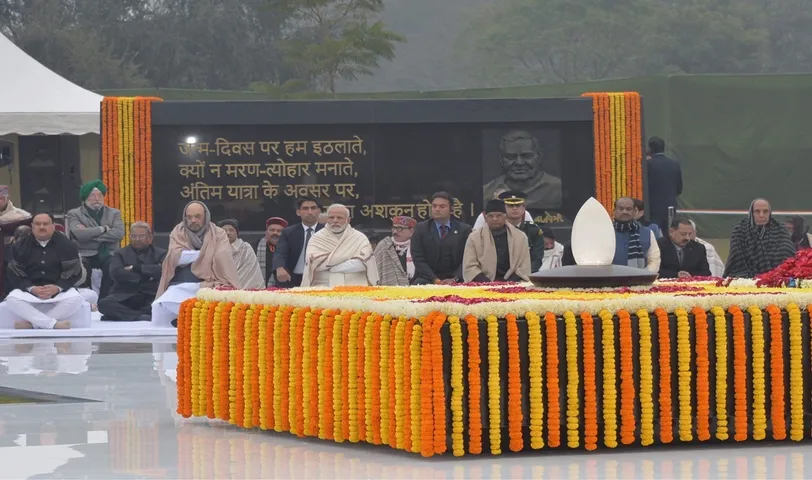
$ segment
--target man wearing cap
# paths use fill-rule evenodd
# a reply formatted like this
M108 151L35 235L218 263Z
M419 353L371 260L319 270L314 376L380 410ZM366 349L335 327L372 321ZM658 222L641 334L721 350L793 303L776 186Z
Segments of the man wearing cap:
M235 219L225 219L216 224L226 232L237 271L239 283L239 288L246 290L250 290L265 289L265 284L256 254L251 246L246 242L239 238L239 222Z
M31 225L31 215L26 211L15 207L10 200L9 188L4 185L0 185L0 300L5 297L6 290L5 285L5 276L6 278L5 266L9 260L5 258L5 254L6 246L10 246L13 240L15 231L19 226L27 225Z
M556 237L552 229L544 228L542 232L544 244L544 255L542 265L540 270L547 270L560 267L563 264L565 247L556 241Z
M477 218L473 226L473 230L475 230L486 226L485 218L484 213L480 213ZM493 192L493 199L501 199L501 195L509 190L503 189L498 189ZM525 207L524 222L528 222L532 223L534 222L533 218L529 212L527 212Z
M181 303L194 296L200 288L212 288L223 287L240 288L236 268L231 251L228 237L225 231L211 222L211 215L207 206L199 201L192 201L184 208L182 221L170 233L168 250L162 265L161 277L155 300L152 305L152 325L161 326L177 325L176 321Z
M543 261L545 251L543 234L541 228L531 221L525 220L527 214L525 204L527 196L524 192L514 191L506 191L500 194L500 199L504 201L507 214L507 222L524 232L527 236L530 250L531 264L531 272L535 272L540 269Z
M167 252L163 249L152 245L153 235L150 225L144 222L134 222L130 228L130 244L112 255L110 270L114 284L109 295L100 301L98 306L103 316L102 321L151 321L151 304L155 297L161 277L162 264Z
M526 234L508 222L504 200L491 200L486 204L485 215L488 228L482 228L471 233L466 243L463 261L463 277L466 282L479 282L510 281L514 282L529 281L531 269L530 251Z
M275 286L276 282L273 267L273 256L277 245L283 230L288 226L288 222L284 219L280 217L270 217L266 222L265 236L259 241L256 253L261 272L264 274L264 280L267 287Z
M392 221L392 235L381 240L375 248L374 253L380 278L380 285L393 286L406 286L410 285L415 276L415 268L411 253L411 240L417 220L407 216L395 216Z
M103 182L97 179L87 183L81 187L80 192L81 206L69 211L66 216L67 231L68 237L77 244L81 257L86 260L91 269L101 269L102 277L99 295L100 299L106 297L112 284L112 279L109 272L109 266L112 254L118 250L120 242L124 237L125 231L120 210L105 206L104 199L107 189Z

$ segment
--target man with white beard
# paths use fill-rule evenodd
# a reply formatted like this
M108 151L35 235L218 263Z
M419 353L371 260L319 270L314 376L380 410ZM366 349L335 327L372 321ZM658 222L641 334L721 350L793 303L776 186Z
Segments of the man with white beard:
M325 228L315 233L308 244L305 256L305 266L301 287L319 286L330 287L349 285L377 285L379 280L377 268L370 242L366 236L349 225L349 211L344 205L334 204L327 209L327 224Z

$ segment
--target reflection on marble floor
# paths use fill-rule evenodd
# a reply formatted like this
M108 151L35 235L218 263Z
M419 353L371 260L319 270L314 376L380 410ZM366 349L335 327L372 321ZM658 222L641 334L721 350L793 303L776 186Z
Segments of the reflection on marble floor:
M86 398L92 403L0 405L0 478L191 478L208 479L297 478L308 479L377 478L421 479L623 479L642 478L755 479L812 478L812 447L797 445L762 445L740 449L711 448L639 451L620 454L532 455L457 459L449 458L427 460L381 448L348 444L340 445L300 439L284 434L241 430L225 424L202 419L186 420L175 413L175 382L177 358L171 339L153 339L133 345L131 339L76 339L65 342L17 341L0 342L0 385L58 395Z

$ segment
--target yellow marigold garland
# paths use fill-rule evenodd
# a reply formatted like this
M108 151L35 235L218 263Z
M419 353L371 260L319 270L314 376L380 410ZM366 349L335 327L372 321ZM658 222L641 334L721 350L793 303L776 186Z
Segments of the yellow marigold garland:
M274 379L273 383L274 397L274 430L278 432L283 431L282 426L283 422L282 413L282 382L283 382L281 365L283 360L282 351L282 335L283 309L279 308L275 315L273 336L274 348ZM321 386L323 384L323 379L319 378Z
M364 366L365 374L364 378L365 392L365 404L366 432L365 436L368 442L371 442L373 437L373 423L371 420L373 416L372 397L372 370L377 367L373 365L372 357L373 355L373 336L374 324L373 317L370 315L365 325L364 337L365 357ZM321 340L319 343L321 349ZM321 371L321 365L318 370Z
M711 311L714 317L714 328L716 345L715 352L716 356L714 364L716 373L715 393L716 405L716 438L723 441L729 438L727 405L728 365L728 347L727 324L726 314L723 308L715 307Z
M269 307L265 305L260 312L258 330L258 352L259 362L258 366L259 370L259 382L260 390L258 393L260 397L260 422L259 426L263 431L269 428L267 424L267 409L270 404L268 396L267 373L268 368L267 359L267 326ZM217 352L217 341L215 341L215 352ZM215 316L215 326L218 324ZM215 402L217 397L215 395Z
M790 360L789 364L790 376L790 439L794 441L801 441L804 437L804 390L803 367L803 347L801 309L795 304L790 304L787 308L789 319L789 346Z
M640 309L636 314L638 318L639 342L640 382L640 437L642 446L648 446L654 444L654 434L653 371L652 348L653 343L651 321L648 311Z
M578 338L578 333L576 323L576 318L573 312L567 311L564 315L565 325L566 347L567 377L567 443L569 448L578 448L580 445L580 402L579 398L580 380L578 360L579 359Z
M203 302L196 301L192 313L191 353L192 359L198 359L200 352L200 333L203 323L200 318ZM192 363L191 390L192 410L193 416L201 416L200 398L200 383L201 381L199 368L201 363L197 360Z
M384 444L389 443L390 426L389 422L389 361L390 325L392 317L388 315L383 318L380 330L380 362L379 366L380 372L380 411L381 419L380 423L381 429L381 439Z
M617 419L617 390L614 324L613 316L609 311L605 309L598 313L601 319L603 360L603 396L602 401L604 425L604 445L610 448L616 448L618 444L617 437L618 432Z
M488 403L490 451L492 455L497 455L501 454L501 406L500 361L499 339L497 318L489 315L486 319L487 324L488 344Z
M314 320L312 312L306 312L304 320L304 327L302 348L303 352L302 370L303 396L304 435L315 435L311 428L312 415L311 412L311 402L318 399L313 399L310 394L312 382L316 379L312 379L310 374L312 366L312 357L311 345L312 327ZM350 380L352 383L352 376Z
M524 315L527 321L528 333L529 379L529 403L530 419L529 423L530 435L530 445L532 449L540 449L544 447L543 431L544 417L543 388L543 367L541 319L536 312L528 312Z
M333 390L333 436L336 442L341 443L345 440L343 433L342 412L343 408L342 391L342 351L346 348L342 340L343 324L346 318L345 311L340 314L335 316L333 331L332 349L333 355L332 354Z
M462 402L464 390L463 383L463 355L462 332L459 317L453 316L448 318L451 341L451 374L450 378L451 392L451 397L450 406L452 417L452 451L454 456L462 456L465 454L464 445L463 404ZM400 449L403 442L400 436L398 442ZM402 428L397 431L402 435ZM402 419L402 414L397 416Z
M693 441L692 422L692 403L691 405L692 391L691 354L690 335L690 325L687 312L684 308L679 308L674 311L677 318L677 355L678 365L679 431L680 440L686 442Z
M245 399L244 405L243 428L252 428L252 396L251 383L248 379L250 378L253 364L252 359L254 344L253 337L255 333L254 323L253 319L254 315L254 305L252 305L246 310L245 317L245 329L243 357L243 370L242 374L244 379L243 386L243 395Z
M410 361L412 375L410 401L411 417L411 452L416 453L421 453L421 430L422 426L421 417L421 364L422 327L419 323L415 323L412 332L411 356Z
M242 305L237 302L232 309L229 316L229 406L229 419L230 423L235 423L236 419L236 399L237 395L236 391L237 377L236 357L237 353L237 320L238 313Z
M214 408L215 413L220 411L220 384L219 380L221 375L221 361L220 357L221 349L220 340L221 316L223 307L222 303L218 302L215 308L215 312L213 321L212 356L212 370L211 374L213 378L212 393ZM260 336L260 349L262 346L262 339Z
M751 335L751 343L752 353L751 357L752 365L752 377L753 393L752 408L753 438L756 440L762 440L766 438L767 419L765 406L766 402L765 377L764 378L765 368L765 347L763 317L761 309L755 306L752 306L747 310L750 315Z

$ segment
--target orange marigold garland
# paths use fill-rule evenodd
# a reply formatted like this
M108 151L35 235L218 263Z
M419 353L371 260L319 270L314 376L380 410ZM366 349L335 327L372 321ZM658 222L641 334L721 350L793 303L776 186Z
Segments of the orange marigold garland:
M432 391L433 387L432 377L433 373L432 368L433 356L432 347L432 343L434 339L433 330L433 322L434 316L431 314L423 319L423 330L421 364L422 371L420 387L421 395L421 414L423 421L421 427L421 455L425 457L430 457L435 453L434 448L434 423L428 419L433 419Z
M777 440L784 440L786 436L785 397L783 339L783 316L781 311L776 305L769 305L766 311L769 315L770 323L770 353L771 383L770 408L773 438Z
M657 319L658 331L659 365L660 369L659 376L659 401L660 423L660 439L662 443L671 443L673 440L673 427L671 381L672 377L671 360L671 349L670 326L667 312L663 309L659 308L655 310L655 315Z
M434 451L437 455L447 452L446 423L446 408L445 385L443 373L443 347L442 343L441 330L447 319L446 314L437 313L432 323L433 337L431 346L432 350L433 397L434 417L434 431L433 435L434 443Z
M470 315L465 318L467 329L468 357L468 432L469 445L468 451L473 454L480 454L482 450L481 396L480 354L479 326L476 317Z
M587 312L582 312L580 316L582 328L583 356L584 408L584 442L587 450L592 451L597 449L598 433L598 417L597 402L596 379L595 337L593 316Z
M709 358L708 330L707 313L704 309L696 307L692 311L694 318L695 330L696 374L696 404L697 438L701 441L705 441L711 439L710 426L710 390L709 369L710 365Z
M412 375L411 358L411 351L412 335L415 322L415 319L409 319L405 328L403 340L403 372L402 376L403 414L402 426L403 432L402 434L403 438L402 444L398 448L410 451L411 441L411 379Z
M523 424L522 404L521 365L519 347L519 334L516 316L511 313L506 316L507 330L508 356L508 412L509 446L510 450L516 452L521 451L524 445L522 434L522 422Z
M636 393L634 383L634 371L631 318L629 312L621 309L618 313L619 321L621 396L620 414L621 420L620 432L621 442L625 445L629 445L635 441L635 437L636 421L634 413Z
M732 306L727 310L733 315L734 379L734 438L737 442L747 440L748 434L747 389L747 359L745 341L745 337L744 316L742 310L737 306Z

